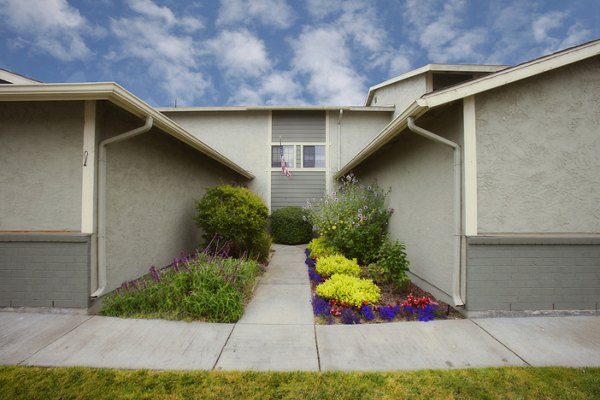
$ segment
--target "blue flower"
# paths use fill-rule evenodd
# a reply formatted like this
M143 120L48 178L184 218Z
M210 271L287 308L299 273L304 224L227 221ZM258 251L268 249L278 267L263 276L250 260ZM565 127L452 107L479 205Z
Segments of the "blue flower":
M346 324L358 324L360 323L360 319L358 315L350 308L343 308L341 312L341 318L343 323Z
M366 321L370 321L375 319L372 308L370 305L363 305L360 310L360 314L364 317Z
M324 316L330 316L331 310L331 308L328 302L320 297L316 296L314 296L312 300L313 312L315 316L323 315Z
M380 307L379 312L380 316L385 319L389 321L393 319L398 313L400 310L400 306L391 306L390 305L386 306Z

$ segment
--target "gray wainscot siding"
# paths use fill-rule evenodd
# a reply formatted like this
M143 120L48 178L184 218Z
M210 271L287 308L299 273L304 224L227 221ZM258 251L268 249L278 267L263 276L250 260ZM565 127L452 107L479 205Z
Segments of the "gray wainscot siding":
M16 234L0 233L0 307L45 307L68 308L87 308L89 303L90 285L90 236L78 234Z
M301 206L305 205L308 199L323 197L326 189L325 182L325 172L319 171L294 171L292 177L287 177L280 171L273 171L271 176L272 186L272 191L271 206L273 211L283 207L292 206Z
M280 139L284 142L325 142L326 136L325 115L325 111L273 111L272 116L272 141L277 143Z
M600 238L570 237L472 237L467 239L467 290L466 309L470 314L480 312L489 313L494 310L509 311L544 310L597 310L600 302Z

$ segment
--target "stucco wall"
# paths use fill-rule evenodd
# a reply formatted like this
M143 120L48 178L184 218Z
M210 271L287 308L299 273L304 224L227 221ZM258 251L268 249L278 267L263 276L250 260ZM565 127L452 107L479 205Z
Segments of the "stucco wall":
M591 59L476 96L477 130L478 206L478 233L600 233L600 57Z
M0 102L0 230L8 231L23 230L38 231L42 230L81 231L81 205L83 126L83 102Z
M383 87L377 90L371 104L373 106L383 106L396 104L396 109L393 116L394 118L399 114L412 102L427 92L426 74L421 74L388 86Z
M386 146L367 161L360 165L355 171L360 181L376 180L382 188L391 188L388 205L396 210L390 220L389 230L393 239L398 239L406 243L407 253L411 263L410 271L431 286L425 285L426 289L433 290L435 295L446 301L450 301L454 250L453 197L453 150L446 146L433 142L407 130L400 135L396 141ZM455 105L436 116L433 121L418 120L417 124L451 140L461 143L460 137L462 130L462 107Z
M269 111L225 111L221 112L164 112L167 116L198 138L256 176L247 186L267 202L269 195L268 176L267 172L270 172L270 157L271 153L270 146L266 143L270 140L269 133Z
M165 266L183 252L187 253L198 247L201 241L200 232L193 220L195 201L203 195L207 187L233 182L238 176L221 165L156 129L121 143L109 145L107 152L107 272L108 290L113 289L126 280L135 278L146 273L151 265L159 267ZM133 126L140 126L144 121L128 119L113 110L108 110L102 117L107 123L102 127L106 136L123 131Z
M331 147L330 148L330 166L333 172L337 172L341 167L345 165L365 147L391 120L392 112L360 112L344 111L341 120L341 153L340 150L340 140L338 139L339 119L339 111L329 111L329 126Z

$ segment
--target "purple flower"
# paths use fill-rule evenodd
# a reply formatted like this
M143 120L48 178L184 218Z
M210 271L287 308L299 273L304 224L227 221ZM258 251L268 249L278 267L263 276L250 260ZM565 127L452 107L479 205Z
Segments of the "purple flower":
M400 310L400 306L396 305L396 306L387 305L387 306L380 307L379 312L380 316L385 319L389 321L393 319L398 313Z
M371 306L367 304L368 305L363 305L360 310L360 314L364 317L366 321L370 321L375 319L372 308Z
M305 263L309 268L315 268L316 264L314 260L311 258L306 258Z
M329 316L331 311L331 307L327 301L322 298L315 295L312 300L313 312L315 316L323 315L324 316Z
M309 267L308 271L309 277L309 279L317 283L319 283L323 282L323 278L317 273L315 268L313 267Z
M355 313L355 311L350 308L343 308L341 312L341 318L343 323L346 324L359 324L360 320L359 316Z

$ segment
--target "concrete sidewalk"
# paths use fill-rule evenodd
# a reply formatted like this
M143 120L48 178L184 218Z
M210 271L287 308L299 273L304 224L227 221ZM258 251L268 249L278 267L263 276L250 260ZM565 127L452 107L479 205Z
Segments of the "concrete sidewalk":
M95 316L0 312L0 364L17 365L168 369L317 371L346 370L374 371L383 370L445 369L496 366L600 366L600 316L505 318L354 325L314 326L310 301L310 287L303 259L303 248L287 246L275 246L276 252L268 270L260 281L255 297L249 305L243 318L236 324L219 324L154 320L137 320Z

